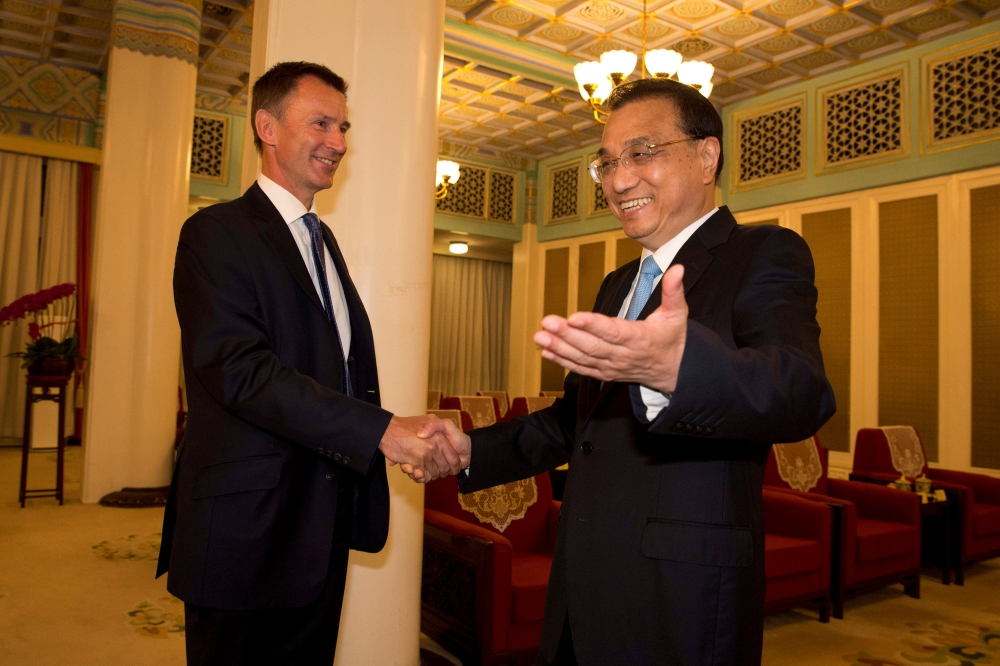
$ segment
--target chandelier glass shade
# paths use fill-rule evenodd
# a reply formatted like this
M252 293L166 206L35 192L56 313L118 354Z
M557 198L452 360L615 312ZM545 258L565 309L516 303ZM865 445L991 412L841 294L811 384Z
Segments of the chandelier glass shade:
M436 167L436 185L435 198L440 200L445 198L451 185L455 184L459 180L461 173L460 167L456 162L445 160L438 160Z

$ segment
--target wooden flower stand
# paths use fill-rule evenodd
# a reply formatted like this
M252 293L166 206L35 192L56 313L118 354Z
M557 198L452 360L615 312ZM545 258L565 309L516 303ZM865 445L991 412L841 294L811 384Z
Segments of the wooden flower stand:
M25 412L19 499L22 509L27 498L54 497L63 505L64 461L65 437L64 438L65 416L64 407L67 385L72 375L29 375L27 377L27 391ZM27 480L28 460L30 449L32 405L41 401L51 401L59 404L58 423L57 460L56 487L51 489L27 489ZM41 388L40 394L35 392L35 388Z

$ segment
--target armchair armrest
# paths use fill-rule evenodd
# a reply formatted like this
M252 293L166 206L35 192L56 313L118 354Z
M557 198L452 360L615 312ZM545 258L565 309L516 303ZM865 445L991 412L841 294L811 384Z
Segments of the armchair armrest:
M787 492L765 489L763 493L763 499L765 518L765 532L785 536L819 540L826 544L830 542L831 509L824 504Z
M445 618L447 624L457 625L468 631L468 648L473 651L477 642L494 653L506 651L507 628L511 619L512 592L511 587L511 567L512 545L505 537L437 510L425 509L423 584L421 597L424 609Z
M857 508L857 514L860 518L903 523L919 527L921 521L920 499L917 495L903 492L873 484L836 479L828 479L828 487L831 495L852 502Z
M553 500L549 508L547 519L547 524L549 539L548 547L550 551L554 551L558 530L561 507L561 501Z
M1000 480L986 475L974 473L943 469L931 469L929 475L933 480L946 482L952 484L966 486L972 490L976 502L995 505L1000 505Z

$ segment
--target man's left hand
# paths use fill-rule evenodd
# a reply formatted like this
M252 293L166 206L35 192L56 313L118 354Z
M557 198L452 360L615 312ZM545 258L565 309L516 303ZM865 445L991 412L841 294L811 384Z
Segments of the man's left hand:
M604 381L635 383L670 394L675 390L686 340L688 309L684 295L683 281L684 267L676 264L666 272L661 280L662 300L660 306L642 321L628 321L591 312L576 312L567 319L554 315L546 316L542 321L543 330L534 334L534 341L543 348L542 356L572 371Z

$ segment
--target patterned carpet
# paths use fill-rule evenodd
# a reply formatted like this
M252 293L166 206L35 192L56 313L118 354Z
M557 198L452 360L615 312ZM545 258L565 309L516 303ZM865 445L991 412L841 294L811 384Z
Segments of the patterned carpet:
M164 579L153 579L163 509L112 509L79 503L81 450L68 448L66 505L60 508L53 499L32 499L22 510L16 501L20 451L0 447L0 665L45 666L56 664L178 666L184 664L184 605L166 591ZM764 664L779 666L908 666L918 665L961 666L1000 665L1000 560L971 568L964 587L941 585L931 571L922 579L922 600L906 597L900 588L889 588L848 603L845 620L820 624L814 612L791 611L766 618ZM55 466L54 453L35 453L31 460L29 485L50 485ZM421 665L446 666L459 663L425 637L421 642Z

